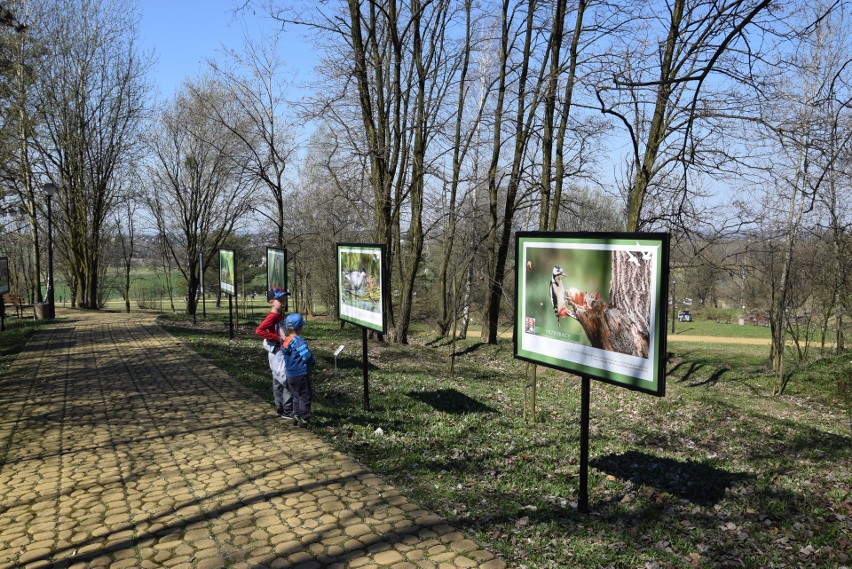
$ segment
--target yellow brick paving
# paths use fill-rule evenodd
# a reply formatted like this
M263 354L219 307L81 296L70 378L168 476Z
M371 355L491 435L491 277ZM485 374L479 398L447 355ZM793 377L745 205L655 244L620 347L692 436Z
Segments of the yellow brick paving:
M435 514L421 508L354 460L333 450L313 434L275 418L270 406L157 327L150 316L59 311L57 322L33 337L0 381L0 568L245 568L381 568L404 569L505 568L507 563Z

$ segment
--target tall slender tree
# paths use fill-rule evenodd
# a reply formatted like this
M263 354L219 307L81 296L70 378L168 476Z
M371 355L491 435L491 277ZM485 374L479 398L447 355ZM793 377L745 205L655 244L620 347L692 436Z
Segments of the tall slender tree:
M489 214L490 224L486 240L488 285L485 292L484 325L481 334L482 341L493 344L497 342L501 302L503 298L503 286L507 270L508 254L524 167L524 161L532 129L532 120L541 101L538 90L532 89L533 95L528 99L529 78L533 48L534 23L536 0L528 0L521 11L524 21L519 30L513 29L514 11L509 0L503 0L501 12L500 56L497 101L494 112L492 154L488 174ZM518 69L515 88L516 108L511 134L514 138L514 146L506 184L505 196L501 196L501 182L500 161L503 144L502 120L506 111L505 100L512 70L510 50L516 47L509 41L516 34L523 38L517 63ZM502 214L498 215L501 198L504 202Z
M701 144L702 134L700 126L715 104L729 100L720 94L710 94L711 77L723 77L742 64L732 57L747 43L748 32L765 12L770 17L771 0L728 0L710 3L702 0L667 0L664 7L649 4L629 18L637 23L613 37L613 52L602 59L595 90L601 112L616 119L629 137L630 147L626 177L626 231L636 231L653 225L656 220L647 215L646 202L650 196L656 201L667 199L675 203L689 202L688 169L701 167L701 156L706 146ZM717 165L720 155L715 148L708 148ZM660 190L668 184L668 197Z
M25 221L29 233L30 255L33 261L33 273L26 296L31 301L39 302L43 300L41 282L40 227L43 214L40 204L44 201L39 180L34 172L35 160L33 147L37 123L34 101L35 69L40 53L40 41L39 30L25 23L31 19L39 20L39 13L25 2L5 2L0 5L0 72L3 80L0 84L0 125L0 177L4 181L0 186L0 204L16 204L8 212L16 217L20 214ZM6 194L12 199L6 200L2 199Z
M102 248L105 224L116 205L121 183L119 176L127 163L135 161L141 148L140 128L144 117L148 61L140 54L137 44L138 14L126 0L76 0L70 3L50 0L50 14L41 24L52 40L45 44L47 51L37 72L41 130L40 149L48 176L58 188L54 201L59 205L57 219L63 230L56 233L70 263L75 285L77 305L82 308L98 309L101 301Z

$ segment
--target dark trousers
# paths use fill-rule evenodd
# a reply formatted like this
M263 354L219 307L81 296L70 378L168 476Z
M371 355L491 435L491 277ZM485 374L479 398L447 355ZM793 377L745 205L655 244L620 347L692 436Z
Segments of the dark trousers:
M288 386L293 398L293 414L303 419L308 419L311 414L312 386L309 375L290 377L287 378Z

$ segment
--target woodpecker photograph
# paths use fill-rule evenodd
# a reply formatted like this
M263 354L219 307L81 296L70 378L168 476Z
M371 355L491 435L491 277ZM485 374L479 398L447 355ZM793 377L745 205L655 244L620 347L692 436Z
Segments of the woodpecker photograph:
M558 264L553 266L550 288L550 293L551 301L556 319L557 326L559 326L559 319L564 318L569 316L576 319L576 315L565 305L568 299L565 286L563 282L564 271Z
M526 269L524 276L526 284L525 315L534 325L534 333L539 336L595 347L584 330L572 301L574 291L609 292L611 254L607 251L581 251L545 249L528 249ZM533 329L528 323L527 328Z
M651 266L647 255L640 252L597 250L572 250L532 249L528 251L527 282L531 290L541 291L540 295L527 295L528 318L534 317L536 334L546 334L556 339L581 343L595 348L648 358L649 303L647 297L650 286ZM552 309L552 316L541 317L542 306ZM548 271L549 282L545 289L543 282ZM529 266L538 267L537 273Z
M561 360L604 369L607 374L614 369L622 376L631 376L635 373L644 378L652 376L653 358L665 343L665 305L660 294L667 293L667 275L663 269L665 240L616 239L611 236L572 238L555 237L547 233L531 232L518 238L517 310L516 332L517 350L522 358L539 355L545 356L548 364L561 366Z

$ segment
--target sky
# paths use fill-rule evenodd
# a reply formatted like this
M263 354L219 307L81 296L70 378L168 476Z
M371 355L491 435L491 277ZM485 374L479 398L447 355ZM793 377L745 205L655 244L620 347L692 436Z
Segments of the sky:
M256 32L263 28L271 29L277 25L259 14L235 17L233 13L234 0L139 0L139 7L142 13L140 25L140 45L144 52L154 51L156 61L151 72L151 77L160 99L172 98L186 78L193 78L202 74L206 67L206 59L221 59L222 48L240 49L243 42L243 29ZM307 79L313 66L313 51L299 33L294 32L285 33L282 43L288 67L298 72L301 79Z

